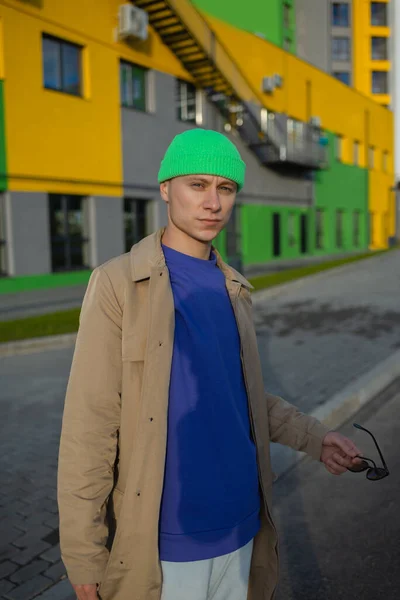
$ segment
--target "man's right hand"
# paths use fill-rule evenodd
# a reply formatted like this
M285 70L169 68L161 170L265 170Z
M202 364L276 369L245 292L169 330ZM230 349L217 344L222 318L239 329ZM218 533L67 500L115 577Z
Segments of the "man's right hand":
M98 600L97 587L99 587L95 584L80 585L76 585L72 584L72 586L77 596L77 600Z

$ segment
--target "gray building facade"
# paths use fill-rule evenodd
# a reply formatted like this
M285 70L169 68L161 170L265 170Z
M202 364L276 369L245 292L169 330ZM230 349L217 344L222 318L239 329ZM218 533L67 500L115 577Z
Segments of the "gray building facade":
M283 172L266 167L247 146L235 130L230 131L217 108L207 100L204 91L192 89L192 108L178 111L177 96L177 80L172 76L149 69L146 73L146 110L121 106L121 116L123 167L123 197L103 197L55 194L44 190L36 193L4 192L2 199L2 215L0 219L4 240L1 250L3 275L14 276L36 275L93 268L126 251L139 239L167 223L167 209L160 197L157 175L162 157L174 136L190 128L198 126L223 132L236 144L247 165L246 183L237 201L238 206L245 203L308 208L313 204L313 182L300 171L294 172L287 169Z
M296 0L296 21L297 53L299 57L320 69L333 75L347 85L354 85L353 72L353 50L352 45L353 29L353 13L352 0L342 0L338 3L331 0Z

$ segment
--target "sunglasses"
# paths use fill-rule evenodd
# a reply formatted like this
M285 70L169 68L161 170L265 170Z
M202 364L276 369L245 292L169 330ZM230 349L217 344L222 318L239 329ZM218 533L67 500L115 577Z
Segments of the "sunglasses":
M381 451L377 442L373 434L368 430L358 424L354 423L353 426L358 429L362 430L366 432L373 438L375 445L377 449L383 465L383 467L377 467L376 463L371 459L363 456L359 456L362 460L362 462L347 469L352 472L357 473L367 471L366 476L368 480L375 481L380 480L389 475L389 471L386 464ZM372 463L372 467L369 463Z

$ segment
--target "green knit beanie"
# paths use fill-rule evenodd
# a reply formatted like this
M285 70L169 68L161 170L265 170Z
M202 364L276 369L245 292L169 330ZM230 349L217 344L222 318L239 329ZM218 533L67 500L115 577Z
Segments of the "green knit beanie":
M177 135L172 141L166 152L159 171L158 178L159 183L179 176L192 175L214 175L226 178L236 182L239 192L244 185L245 171L246 166L242 159L235 145L224 135L215 131L195 128Z

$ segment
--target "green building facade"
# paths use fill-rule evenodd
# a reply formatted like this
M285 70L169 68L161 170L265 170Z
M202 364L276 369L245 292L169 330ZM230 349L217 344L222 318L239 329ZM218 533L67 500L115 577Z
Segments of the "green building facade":
M259 35L271 42L290 51L295 52L295 23L294 0L248 0L245 4L238 0L193 0L193 4L200 10L243 30Z

